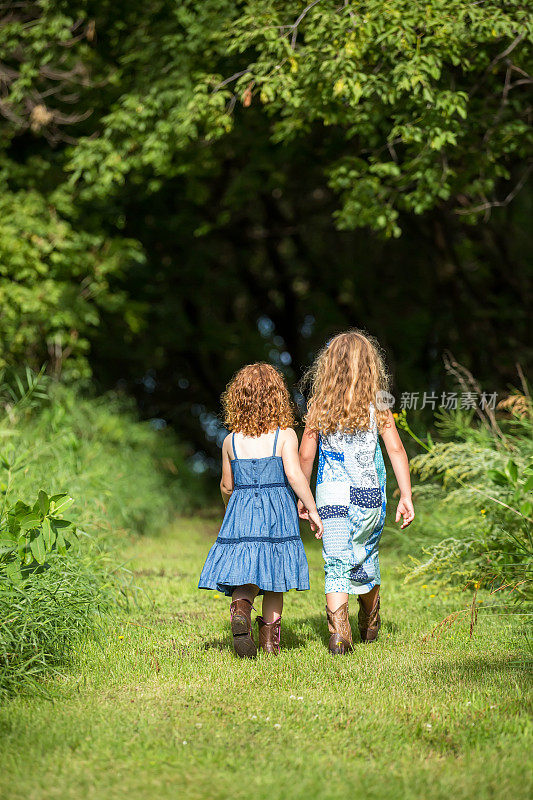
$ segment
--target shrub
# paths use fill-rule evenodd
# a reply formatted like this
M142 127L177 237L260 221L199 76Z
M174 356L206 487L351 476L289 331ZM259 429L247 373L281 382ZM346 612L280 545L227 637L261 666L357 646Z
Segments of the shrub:
M533 487L533 451L532 442L533 424L530 407L524 415L523 404L521 413L511 412L495 425L476 424L471 415L463 412L440 413L436 422L446 440L422 445L427 451L410 460L412 469L423 481L415 488L422 507L430 505L430 511L425 513L420 535L433 543L423 546L424 558L411 559L407 579L433 575L443 582L470 581L497 589L506 585L513 587L516 596L522 598L531 596L531 561L533 553L531 491ZM411 434L405 414L399 417L399 426Z
M22 689L44 687L40 679L50 677L69 662L73 648L80 637L95 631L98 613L108 608L116 599L116 584L114 568L105 554L94 546L81 547L75 544L65 556L56 552L50 554L46 567L41 571L26 572L22 580L13 580L6 576L5 567L0 569L0 697Z
M29 371L22 377L0 378L0 476L0 695L25 687L43 686L37 682L67 663L77 639L95 630L99 612L117 602L123 594L125 571L117 568L111 549L124 532L154 533L178 512L183 512L202 500L201 488L185 464L183 452L168 432L157 432L135 419L132 407L113 394L91 399Z

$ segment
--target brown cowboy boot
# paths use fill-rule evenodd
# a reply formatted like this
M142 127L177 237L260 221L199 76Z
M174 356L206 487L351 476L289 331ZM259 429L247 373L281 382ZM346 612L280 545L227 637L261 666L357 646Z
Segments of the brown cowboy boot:
M348 601L333 612L326 606L328 624L328 628L331 635L329 642L329 650L333 655L344 654L351 651L353 643L351 627L350 627L348 611Z
M359 607L358 620L358 625L362 642L369 642L373 641L377 638L381 624L381 620L379 612L380 606L380 597L378 592L371 612L367 612L364 607L360 597L358 596Z
M245 599L240 599L232 602L230 606L231 626L233 637L233 643L235 651L239 657L255 657L257 653L257 649L253 637L251 618L252 603Z
M258 616L256 620L258 624L259 632L259 645L261 650L266 653L278 655L280 651L281 623L281 617L271 623L265 622L262 616Z

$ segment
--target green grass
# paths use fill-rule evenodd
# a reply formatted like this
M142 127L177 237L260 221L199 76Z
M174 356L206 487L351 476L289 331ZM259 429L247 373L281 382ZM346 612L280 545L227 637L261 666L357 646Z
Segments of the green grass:
M140 593L140 607L106 618L99 641L89 641L75 657L75 670L53 682L54 702L39 697L15 697L0 709L0 796L13 800L76 799L239 800L336 800L347 797L449 800L531 796L529 678L520 653L521 641L514 618L482 614L471 640L466 621L439 639L422 642L420 637L449 612L466 604L468 598L458 590L439 591L400 583L392 535L382 554L382 636L375 645L358 645L350 656L333 658L328 655L320 547L308 535L305 539L311 570L311 592L287 594L282 633L284 652L278 657L239 662L231 651L227 598L196 590L197 575L216 532L216 520L179 520L158 538L130 538L126 548Z

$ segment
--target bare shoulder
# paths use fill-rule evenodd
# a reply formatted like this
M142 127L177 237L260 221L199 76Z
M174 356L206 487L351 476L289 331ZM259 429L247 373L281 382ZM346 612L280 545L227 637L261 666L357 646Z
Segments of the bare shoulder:
M298 438L296 433L293 428L287 428L281 430L280 435L281 433L281 440L282 444L288 444L289 446L293 445L298 446Z
M230 452L230 448L232 435L230 432L224 439L222 445L222 453L228 453Z

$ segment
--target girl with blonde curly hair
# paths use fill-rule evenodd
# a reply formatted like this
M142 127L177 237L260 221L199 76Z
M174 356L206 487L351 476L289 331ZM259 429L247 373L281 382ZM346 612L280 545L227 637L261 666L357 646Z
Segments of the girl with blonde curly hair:
M209 553L200 577L199 588L214 589L231 596L230 617L235 651L241 657L254 657L257 651L251 624L252 603L258 594L263 594L262 615L257 617L260 648L267 653L278 654L280 646L283 593L293 588L300 590L309 590L308 566L299 531L299 524L294 492L306 508L306 516L317 538L321 537L323 528L309 484L300 467L292 406L284 378L274 367L264 363L256 363L244 367L235 375L222 396L226 426L231 432L223 442L221 491L226 511L219 534Z
M306 425L300 448L300 463L305 476L310 479L317 448L319 456L316 492L318 511L324 525L323 550L325 569L326 612L330 636L329 648L334 655L352 650L352 635L348 613L348 594L357 594L359 605L358 625L362 641L374 641L380 628L379 600L380 578L378 548L386 513L385 467L378 439L380 434L387 450L400 490L400 499L396 514L396 523L403 517L402 529L408 526L414 518L408 461L389 406L388 378L378 341L359 330L351 330L334 337L318 355L304 381L310 388ZM301 518L309 516L302 500L298 505Z

